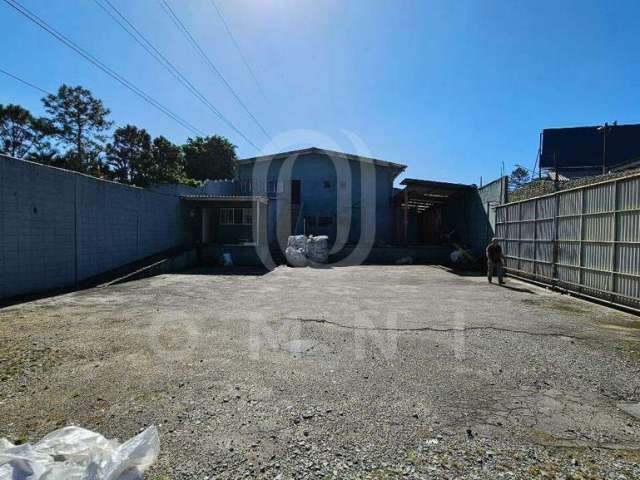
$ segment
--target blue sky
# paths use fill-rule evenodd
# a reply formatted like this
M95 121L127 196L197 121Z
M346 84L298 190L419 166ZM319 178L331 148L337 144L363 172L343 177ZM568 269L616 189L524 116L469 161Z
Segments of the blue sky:
M182 117L204 131L228 136L237 146L240 157L305 146L317 146L364 154L408 165L407 177L471 183L499 177L502 161L508 171L517 163L533 168L542 127L587 125L605 122L640 123L640 51L638 44L639 1L558 1L216 0L264 91L263 96L239 56L209 0L167 0L234 89L276 142L270 142L171 22L157 0L111 0L260 150L254 149L186 91L91 0L20 0L25 6ZM105 102L117 124L132 123L180 144L192 134L134 95L0 1L3 48L0 67L48 90L54 90L62 83L85 86ZM40 94L0 74L0 103L19 103L41 115Z

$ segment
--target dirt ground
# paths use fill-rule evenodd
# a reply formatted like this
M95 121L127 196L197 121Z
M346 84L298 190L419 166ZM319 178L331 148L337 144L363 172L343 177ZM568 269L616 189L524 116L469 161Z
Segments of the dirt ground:
M148 479L227 478L640 478L640 331L637 317L512 280L504 287L489 285L484 278L459 276L432 266L362 266L320 269L279 268L267 274L228 275L207 271L168 275L21 304L0 310L0 436L15 441L35 441L57 427L74 424L125 440L153 423L160 428L162 452Z

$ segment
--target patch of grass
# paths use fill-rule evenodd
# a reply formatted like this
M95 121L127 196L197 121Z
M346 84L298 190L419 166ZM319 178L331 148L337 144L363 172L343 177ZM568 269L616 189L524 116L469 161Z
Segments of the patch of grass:
M616 315L617 316L608 316L598 320L598 322L604 325L609 325L617 327L632 329L636 329L640 330L640 321Z
M520 300L521 303L528 306L534 307L551 309L562 313L573 314L583 314L590 313L588 309L583 308L570 300L556 299L551 300L549 299L539 299L525 298Z
M411 451L407 453L406 458L408 462L414 465L418 464L420 461L418 454L416 451Z
M0 342L4 346L0 351L0 381L8 380L10 377L19 376L27 370L32 370L45 371L49 369L57 363L58 353L49 347L30 347L22 345L18 342L2 339Z
M571 301L556 301L549 303L549 306L555 310L559 311L563 313L576 314L585 314L590 312L585 309L580 307Z

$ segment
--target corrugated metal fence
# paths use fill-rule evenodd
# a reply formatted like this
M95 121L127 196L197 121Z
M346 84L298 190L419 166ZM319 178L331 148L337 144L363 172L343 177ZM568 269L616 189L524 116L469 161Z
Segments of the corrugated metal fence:
M531 279L616 303L640 309L640 175L634 175L504 205L497 208L496 235L500 240L507 262L507 271Z

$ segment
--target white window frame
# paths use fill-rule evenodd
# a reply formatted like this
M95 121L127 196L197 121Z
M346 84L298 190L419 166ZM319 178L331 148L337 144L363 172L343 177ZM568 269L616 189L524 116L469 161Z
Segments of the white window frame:
M253 208L225 207L220 209L219 220L219 225L223 226L242 225L252 225L253 213ZM241 210L241 223L235 223L235 215L237 210Z
M230 225L234 225L234 208L220 208L219 224L225 226Z

